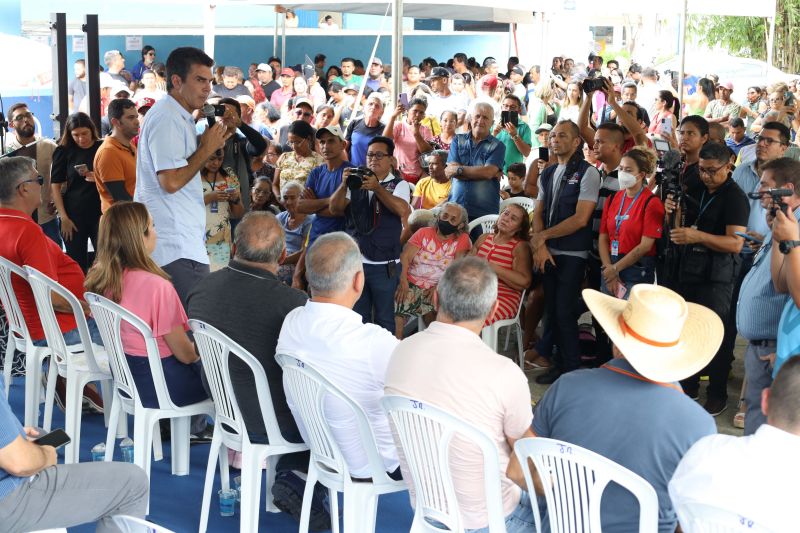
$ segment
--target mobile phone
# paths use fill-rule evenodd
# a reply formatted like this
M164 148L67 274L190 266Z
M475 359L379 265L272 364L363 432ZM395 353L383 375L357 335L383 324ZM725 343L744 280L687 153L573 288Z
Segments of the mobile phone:
M670 150L670 147L669 142L666 141L661 139L653 139L653 143L656 150L656 151L661 152L665 152Z
M407 93L402 93L399 98L400 105L404 107L406 109L408 109L409 104L408 95Z
M215 116L220 117L224 116L226 109L225 105L223 104L216 104L218 105L214 105L214 114Z
M760 240L754 237L743 232L738 232L738 231L734 234L743 238L747 241L753 242L757 244L762 244L764 240Z
M543 161L549 161L549 149L546 147L539 147L539 151L538 158L539 159Z
M237 189L234 187L230 187L232 188L226 188L224 192L228 194L230 194L236 191Z
M74 169L80 174L88 171L88 166L85 164L80 164L78 165L74 165Z
M501 124L511 123L516 127L518 124L518 111L501 111Z
M42 446L51 446L57 449L70 443L71 439L63 429L57 429L39 437L33 441L36 444Z

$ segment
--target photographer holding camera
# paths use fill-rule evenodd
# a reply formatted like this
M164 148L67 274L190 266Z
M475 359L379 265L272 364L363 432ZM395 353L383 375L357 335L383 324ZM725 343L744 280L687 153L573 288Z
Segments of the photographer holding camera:
M697 184L687 183L683 210L670 233L670 240L678 246L677 291L688 301L709 307L726 322L730 309L733 289L740 264L739 254L743 246L743 239L735 234L746 230L749 213L749 204L744 193L731 177L731 166L727 147L708 142L699 152L698 172L700 180ZM727 380L732 360L731 354L719 349L711 363L693 376L682 381L684 392L693 399L698 397L700 375L709 375L709 380L705 409L715 417L727 407ZM669 216L679 207L672 194L668 194L664 209ZM686 127L686 118L681 128Z
M362 316L365 323L374 323L394 333L394 296L399 281L400 269L399 260L402 249L400 238L403 221L410 213L410 185L394 173L394 142L385 136L376 136L369 141L366 154L367 167L346 168L340 185L330 198L330 211L333 216L345 216L348 224L347 230L357 242L362 255L365 279L364 289L353 309Z

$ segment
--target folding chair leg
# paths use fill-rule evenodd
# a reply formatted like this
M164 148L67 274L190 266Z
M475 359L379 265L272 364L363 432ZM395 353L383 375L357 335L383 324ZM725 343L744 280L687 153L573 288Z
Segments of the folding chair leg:
M5 390L5 395L8 399L10 392L10 385L11 385L13 361L15 350L15 341L11 332L9 332L6 343L6 350L4 356L4 365L3 370Z
M246 533L258 531L261 484L261 464L260 454L255 453L252 449L243 449L242 458L241 481L241 512L240 533ZM267 500L271 500L271 492L267 492L266 496ZM301 527L299 531L303 531L301 517ZM308 520L306 520L306 532L307 530ZM309 493L306 489L306 495Z
M363 483L365 484L354 483L347 486L344 495L344 530L348 533L374 533L377 508L377 497L371 484Z
M111 406L105 446L106 452L105 461L108 462L113 461L113 456L115 445L115 427L122 425L124 420L126 425L127 415L122 409L121 402L114 394L115 400ZM134 454L136 444L134 441Z
M275 513L282 512L275 505L272 497L271 496L271 492L276 476L276 467L277 463L280 458L280 455L272 455L267 457L266 484L266 493L268 497L266 499L266 511L270 513ZM260 469L260 464L258 466Z
M67 378L67 384L65 414L65 429L67 433L71 438L71 442L66 445L64 463L67 464L73 464L78 462L80 441L80 430L82 406L82 399L83 381L74 373Z
M313 496L313 490L318 478L317 468L312 463L309 467L303 498L300 521L299 533L307 533L309 530L311 504ZM331 498L332 509L333 511L333 498ZM333 522L333 516L331 518Z
M220 449L222 442L221 433L215 428L210 448L206 471L202 501L200 522L199 529L199 533L205 533L207 529L211 497L211 493L213 488L214 474L217 463L217 459L220 454ZM244 520L243 512L242 516Z
M339 519L339 513L338 492L332 489L328 489L332 530L332 533L339 533L340 528Z
M517 322L514 327L516 331L517 340L518 362L520 368L524 370L524 348L522 344L523 336L521 325Z
M41 368L40 363L34 352L30 351L26 356L25 388L24 425L32 427L38 426L39 401L39 383L41 372Z
M113 402L113 384L112 380L104 380L99 382L103 404L104 425L107 429L109 425L110 410Z
M170 419L171 425L171 454L172 474L180 476L189 474L190 433L190 417L184 416Z
M42 428L49 432L52 427L52 417L55 400L55 393L56 383L59 377L56 366L53 364L49 364L47 382L45 392L44 418ZM73 435L68 432L71 437Z

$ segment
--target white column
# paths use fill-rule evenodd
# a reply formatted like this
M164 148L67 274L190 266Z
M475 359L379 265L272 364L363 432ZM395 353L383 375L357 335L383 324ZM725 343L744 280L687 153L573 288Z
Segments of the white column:
M216 6L212 4L206 4L204 7L204 52L210 57L214 58L215 44L215 10Z
M403 4L402 0L392 0L392 76L393 96L395 99L400 95L402 88L402 75L403 45L402 41L403 35Z

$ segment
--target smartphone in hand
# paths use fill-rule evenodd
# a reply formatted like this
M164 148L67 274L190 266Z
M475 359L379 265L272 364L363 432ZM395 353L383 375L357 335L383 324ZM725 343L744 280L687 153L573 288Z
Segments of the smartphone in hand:
M549 161L549 149L546 147L539 147L538 159L542 160L543 161Z
M509 123L514 125L516 128L518 125L518 111L501 111L501 124L504 125Z
M408 93L401 93L399 100L400 105L404 107L406 109L408 109L409 105Z
M57 429L39 437L32 441L34 443L41 446L51 446L57 449L70 443L71 439L63 429Z

